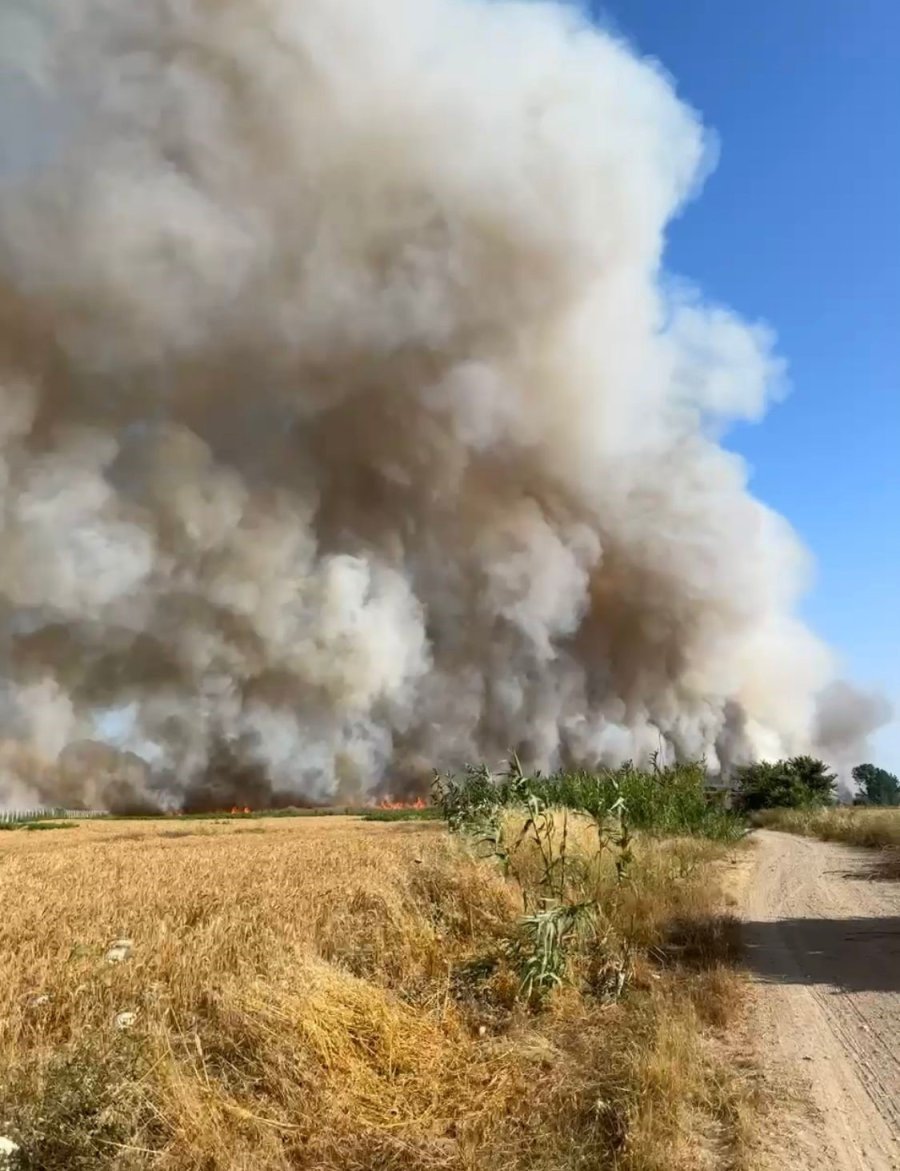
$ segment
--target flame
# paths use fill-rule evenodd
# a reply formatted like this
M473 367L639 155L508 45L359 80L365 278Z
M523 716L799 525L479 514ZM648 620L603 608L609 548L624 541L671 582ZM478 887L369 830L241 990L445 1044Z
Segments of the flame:
M250 815L252 811L247 807L242 808L235 806L230 810L230 815Z
M427 806L425 801L421 797L411 802L397 802L385 800L379 803L377 808L384 810L424 810Z

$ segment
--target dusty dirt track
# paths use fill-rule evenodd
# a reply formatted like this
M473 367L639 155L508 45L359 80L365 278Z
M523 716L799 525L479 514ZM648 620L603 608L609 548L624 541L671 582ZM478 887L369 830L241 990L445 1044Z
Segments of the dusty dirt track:
M796 1086L813 1104L804 1118L797 1112L783 1134L766 1144L783 1168L840 1171L898 1171L900 1167L900 883L875 878L875 853L766 830L756 833L756 857L743 901L744 932L749 966L755 983L756 1020L761 1053L771 1056L773 1071L781 1086Z

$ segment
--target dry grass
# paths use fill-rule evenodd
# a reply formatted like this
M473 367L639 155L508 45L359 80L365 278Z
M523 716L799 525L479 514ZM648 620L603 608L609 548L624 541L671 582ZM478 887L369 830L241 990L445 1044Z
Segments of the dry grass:
M760 815L760 824L770 828L883 851L879 869L888 877L900 878L900 808L843 807L839 808L796 810L772 810Z
M214 1171L481 1169L669 1171L742 1165L751 1097L748 1079L732 1071L715 1041L741 997L715 876L724 848L695 840L638 844L630 880L616 889L612 864L583 869L604 907L617 946L626 945L633 975L626 996L612 1004L592 981L605 960L596 947L574 956L570 980L538 1010L523 1004L503 948L521 911L519 895L490 862L476 859L437 825L393 825L333 819L236 823L86 823L65 834L3 834L0 844L0 1131L22 1143L26 1168L59 1171L147 1168ZM118 964L105 959L110 943L123 936L134 941L131 957ZM129 1029L115 1027L121 1012L137 1014Z

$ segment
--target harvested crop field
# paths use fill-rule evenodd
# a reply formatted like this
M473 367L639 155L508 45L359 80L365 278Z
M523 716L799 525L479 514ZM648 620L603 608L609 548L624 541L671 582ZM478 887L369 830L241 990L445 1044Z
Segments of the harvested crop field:
M508 949L522 916L522 889L437 823L374 823L336 817L217 822L94 821L64 833L6 833L0 839L0 1130L21 1146L24 1168L65 1169L430 1169L702 1168L742 1166L753 1079L720 1057L720 1040L741 999L717 876L728 869L729 848L699 839L638 840L627 879L588 845L587 828L572 822L569 840L572 872L603 908L603 945L573 946L564 981L540 1001L523 996Z

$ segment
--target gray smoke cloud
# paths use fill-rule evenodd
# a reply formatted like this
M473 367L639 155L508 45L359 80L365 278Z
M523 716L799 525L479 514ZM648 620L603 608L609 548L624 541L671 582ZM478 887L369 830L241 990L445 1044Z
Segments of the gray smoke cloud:
M70 0L66 5L20 4L16 34L57 135L48 158L6 177L0 193L0 483L2 487L0 797L111 805L353 800L414 785L429 768L519 751L536 766L642 758L663 744L676 756L706 755L712 766L801 750L859 739L853 702L823 729L817 698L835 676L830 654L794 615L808 560L786 523L749 494L744 464L718 440L729 421L758 419L784 382L770 333L662 277L664 229L708 172L712 152L699 122L658 69L563 6L481 0L145 0Z

